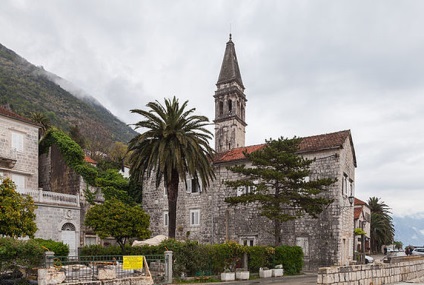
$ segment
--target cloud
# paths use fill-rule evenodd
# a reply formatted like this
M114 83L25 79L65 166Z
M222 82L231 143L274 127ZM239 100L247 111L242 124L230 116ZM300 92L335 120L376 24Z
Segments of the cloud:
M10 1L3 1L0 16L1 43L35 64L68 80L95 98L126 123L134 123L141 119L128 111L134 108L144 108L147 102L175 96L195 107L199 113L213 119L213 96L228 35L232 31L247 97L247 126L246 140L248 144L258 144L269 138L306 136L348 129L352 131L358 163L356 174L356 194L364 201L373 196L381 197L397 214L421 212L418 197L422 188L420 178L424 170L422 146L424 142L424 100L422 96L424 89L424 59L421 55L424 44L422 9L424 2L416 1L306 1L302 0L288 1L149 1L67 1Z

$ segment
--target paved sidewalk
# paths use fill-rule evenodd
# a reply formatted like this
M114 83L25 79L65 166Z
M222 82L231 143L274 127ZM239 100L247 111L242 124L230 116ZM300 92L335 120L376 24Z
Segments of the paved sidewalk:
M307 284L317 284L317 273L310 273L308 272L301 275L289 276L276 277L266 278L260 278L252 280L238 281L215 282L211 283L201 283L189 284L192 285L249 285L264 285L271 284L275 285L282 284L298 285Z

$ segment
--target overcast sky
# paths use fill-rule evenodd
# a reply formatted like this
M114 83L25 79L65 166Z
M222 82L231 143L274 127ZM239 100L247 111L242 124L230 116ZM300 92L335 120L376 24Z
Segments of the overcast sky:
M247 145L263 143L265 139L271 138L315 135L349 129L352 133L358 165L356 172L356 196L365 201L374 196L379 197L390 206L394 215L416 214L423 211L424 151L424 16L424 1L322 1L318 0L268 1L263 0L251 1L209 0L176 1L36 0L1 0L0 5L0 43L11 49L29 61L70 81L94 97L125 123L134 123L142 118L129 112L132 108L143 108L150 101L177 96L181 101L189 99L189 105L213 121L214 114L214 93L228 36L232 33L248 101L246 111L247 128L246 141Z

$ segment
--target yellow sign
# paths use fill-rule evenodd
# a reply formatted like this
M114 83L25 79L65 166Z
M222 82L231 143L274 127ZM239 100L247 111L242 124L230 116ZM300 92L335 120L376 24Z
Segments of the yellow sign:
M142 269L143 267L143 256L123 256L123 269L126 270L135 270Z

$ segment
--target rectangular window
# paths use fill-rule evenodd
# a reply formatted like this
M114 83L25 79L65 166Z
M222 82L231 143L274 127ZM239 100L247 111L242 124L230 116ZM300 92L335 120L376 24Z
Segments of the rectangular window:
M249 237L244 236L246 237L240 237L240 244L246 246L254 246L256 242L255 243L256 238L252 236L247 236Z
M14 132L12 132L12 145L11 143L12 149L14 149L17 151L23 152L24 148L23 146L24 136L22 133Z
M97 243L97 241L96 236L86 236L85 239L85 245L96 245Z
M164 211L163 216L163 220L164 226L168 226L169 224L169 216L168 211Z
M199 226L200 224L200 210L196 209L197 210L190 210L190 226Z
M193 178L189 177L187 180L187 190L186 188L187 193L198 193L202 192L202 188L200 183L199 182L198 178Z
M12 174L12 180L15 184L16 188L16 191L20 193L24 193L25 185L25 176L17 174Z
M253 183L255 185L249 186L241 186L237 188L237 196L241 196L241 195L253 193L256 189L256 184L257 186L258 182L256 179Z
M343 195L347 195L348 187L348 178L347 174L344 173L343 175L342 182L342 193Z
M309 256L309 238L307 237L296 237L296 246L298 246L302 248L304 255L305 256Z

